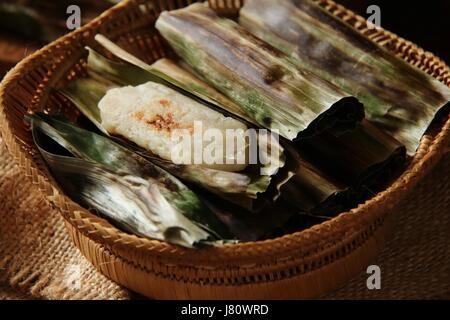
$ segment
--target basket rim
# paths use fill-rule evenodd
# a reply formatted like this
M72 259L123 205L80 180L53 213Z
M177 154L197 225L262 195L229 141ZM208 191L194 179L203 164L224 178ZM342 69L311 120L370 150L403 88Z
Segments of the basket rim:
M8 150L21 169L37 184L44 196L57 206L64 218L79 231L93 240L108 245L112 245L135 249L169 257L174 256L178 259L189 256L192 260L205 257L218 261L232 257L248 256L248 260L259 257L269 257L272 262L277 256L280 260L291 254L308 251L313 243L313 248L325 243L331 235L336 233L346 237L343 242L355 235L362 226L366 227L386 214L376 208L384 207L387 211L401 200L443 155L450 139L450 116L435 138L425 135L409 167L392 185L364 203L330 220L307 229L273 239L229 245L199 250L184 248L161 241L130 235L114 227L103 219L95 216L63 194L23 151L19 137L15 136L9 122L6 118L4 100L7 90L12 90L21 73L34 66L36 62L54 48L65 45L67 40L75 36L88 37L92 30L96 30L101 24L126 7L140 2L135 0L126 0L121 2L78 30L72 32L37 51L23 60L6 75L0 86L0 122L2 135ZM436 74L438 79L450 86L450 69L443 61L412 43L381 28L369 30L365 19L331 0L314 0L336 16L347 22L355 18L354 26L371 40L384 46L389 43L395 51L409 62L423 69L428 68Z

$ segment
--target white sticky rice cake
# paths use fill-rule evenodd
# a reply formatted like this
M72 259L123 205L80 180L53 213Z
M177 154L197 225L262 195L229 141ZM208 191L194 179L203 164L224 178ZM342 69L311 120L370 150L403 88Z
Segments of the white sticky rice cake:
M248 141L245 137L247 126L243 123L233 118L224 115L164 85L153 82L149 82L135 87L129 86L109 90L99 103L102 121L102 125L110 134L122 136L164 159L180 163L180 160L174 161L174 154L180 155L180 151L174 152L174 148L184 147L183 152L189 152L187 164L196 164L219 170L232 171L240 171L245 169L247 160ZM232 129L235 135L234 149L225 145L230 141L226 139L227 129ZM204 159L205 151L212 155L213 161ZM206 138L205 132L215 132L214 138ZM224 139L219 141L217 134L221 135ZM185 150L187 146L191 146L191 150ZM240 143L236 143L239 139Z

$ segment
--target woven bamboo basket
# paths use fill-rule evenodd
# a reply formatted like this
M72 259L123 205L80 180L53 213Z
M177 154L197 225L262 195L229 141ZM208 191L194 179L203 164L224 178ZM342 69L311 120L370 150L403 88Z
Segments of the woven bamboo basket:
M105 220L91 213L69 199L59 188L50 174L34 145L29 131L23 120L24 114L36 110L62 112L72 120L79 115L72 104L54 91L85 72L86 52L82 49L87 45L96 47L93 37L100 32L150 63L170 52L154 28L154 22L162 10L173 9L190 4L189 0L165 1L131 0L122 2L87 25L47 46L24 60L7 75L0 88L0 121L3 137L9 151L25 174L37 185L47 199L61 212L73 241L85 256L104 274L122 285L151 298L170 299L285 299L312 298L338 287L366 268L382 247L393 225L396 205L438 161L446 150L450 140L450 118L437 125L424 136L418 151L403 174L387 189L356 208L324 223L303 231L270 240L197 250L183 248L158 241L141 238L121 232ZM411 43L381 29L369 29L363 18L329 0L319 0L319 4L336 16L352 24L370 39L384 46L412 64L450 85L450 70L442 61ZM235 15L243 0L231 1L210 0L210 4L215 10L228 15Z

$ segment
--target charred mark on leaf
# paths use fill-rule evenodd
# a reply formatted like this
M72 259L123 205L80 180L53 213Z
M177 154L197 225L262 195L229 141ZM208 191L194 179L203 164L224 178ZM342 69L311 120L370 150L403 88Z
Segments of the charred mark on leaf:
M173 180L166 178L165 178L161 180L162 184L170 191L172 192L176 192L180 191L179 187Z
M249 40L265 51L270 53L277 57L283 57L284 53L280 50L274 47L268 43L255 36L255 35L251 33L247 30L242 28L243 27L238 27L234 29L238 32L238 34Z
M273 84L275 82L281 80L284 75L284 73L281 67L279 66L275 66L271 68L265 74L263 78L265 83L269 85Z
M262 120L264 126L270 127L272 123L272 119L271 118L266 116L266 118L265 116Z

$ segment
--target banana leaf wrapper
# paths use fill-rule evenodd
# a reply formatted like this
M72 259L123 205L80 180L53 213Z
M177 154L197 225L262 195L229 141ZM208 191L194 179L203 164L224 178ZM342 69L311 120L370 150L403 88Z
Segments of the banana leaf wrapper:
M244 242L262 240L282 236L286 234L302 230L311 226L316 223L319 223L330 218L324 218L302 213L300 213L298 207L281 198L270 204L257 214L250 214L244 211L239 207L216 196L209 194L204 194L200 191L196 191L203 200L205 204L230 230L239 240Z
M355 130L338 137L325 133L310 139L303 140L296 146L291 147L298 149L299 165L293 177L281 189L281 199L299 210L296 214L292 215L284 224L280 225L270 233L269 238L285 233L289 233L304 229L327 220L353 208L376 195L380 191L388 187L390 183L400 175L406 163L406 149L394 139L376 128L365 119Z
M140 156L105 137L91 132L64 121L39 113L30 117L36 142L41 152L57 180L68 194L75 200L113 220L118 226L134 234L185 246L218 245L240 241L255 241L275 235L297 213L298 209L281 200L271 204L256 215L250 214L244 209L214 195L198 188L189 189L174 177ZM159 222L159 215L166 214L170 218L176 212L183 215L175 219ZM48 139L57 144L52 149ZM298 224L297 231L304 226ZM69 153L79 158L69 157ZM56 154L61 147L65 149ZM146 202L151 201L151 206Z
M307 213L330 217L352 208L373 196L391 183L401 172L406 162L406 148L395 139L377 128L367 120L363 120L354 131L346 133L337 137L326 132L311 138L299 141L296 146L301 156L302 163L291 184L287 185L288 192L297 196L290 195L290 199L303 199L300 203L306 203L303 196L298 194L297 184L304 186L301 190L307 190L306 186L310 184L320 185L320 188L311 189L307 195L309 199L317 199L312 203L319 203L319 205L308 208ZM301 171L301 167L308 167L315 175L310 173L306 175ZM310 167L313 162L315 167ZM313 192L318 190L322 192Z
M40 152L56 180L68 195L81 204L100 213L128 232L141 236L160 240L187 247L192 247L205 243L211 243L230 235L228 230L198 198L195 194L174 177L151 163L104 137L56 120L42 114L31 116L33 137Z
M353 198L350 186L336 179L325 170L316 165L311 157L305 156L306 152L301 152L296 154L298 155L298 166L292 179L281 188L281 199L293 206L297 209L297 215L314 215L333 216L347 209L349 204L349 200ZM278 225L279 228L284 225Z
M241 10L239 20L240 24L259 37L293 58L296 65L310 71L340 87L344 91L356 97L364 104L367 118L379 128L385 131L406 146L408 155L413 156L423 135L433 120L450 111L450 88L424 72L404 61L382 47L369 40L348 24L334 17L319 6L308 0L249 0Z
M322 168L328 168L328 172L337 180L345 185L358 186L365 184L379 170L383 170L389 168L401 168L405 162L406 156L406 151L404 146L400 144L397 140L377 128L367 120L363 120L353 132L346 133L338 137L328 133L325 133L298 143L298 147L306 155L321 155L317 157L315 163Z
M194 4L182 9L161 13L156 23L156 27L174 50L191 69L203 80L232 100L252 122L276 132L289 140L316 135L327 130L332 131L336 134L354 129L356 123L362 120L364 113L362 104L355 98L342 91L337 87L306 70L300 69L290 62L290 57L255 37L231 20L220 18L213 11L203 4Z
M279 188L293 176L289 171L290 163L284 153L282 146L272 139L270 133L258 133L258 144L262 147L269 146L259 150L265 159L277 158L265 162L268 164L249 165L243 172L230 172L212 169L196 165L180 165L161 158L133 144L121 139L121 143L183 180L199 185L220 196L251 211L259 211L266 205L272 202L280 195ZM174 88L173 84L178 82L173 78L170 83L154 74L133 65L125 65L108 60L91 50L88 60L88 67L91 78L78 79L70 84L63 92L87 117L103 131L97 105L108 89L123 85L136 85L150 81L158 81ZM173 68L171 75L176 74L177 69ZM91 92L84 96L82 92ZM276 148L276 152L272 152L272 148ZM183 77L188 76L182 72ZM218 108L212 104L212 108Z

